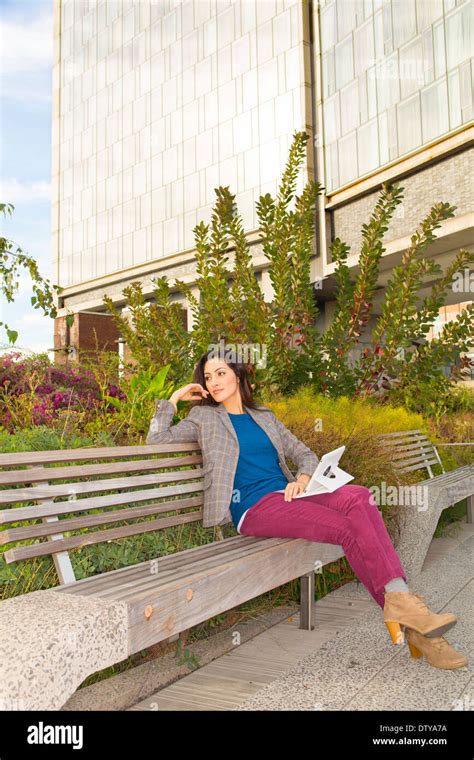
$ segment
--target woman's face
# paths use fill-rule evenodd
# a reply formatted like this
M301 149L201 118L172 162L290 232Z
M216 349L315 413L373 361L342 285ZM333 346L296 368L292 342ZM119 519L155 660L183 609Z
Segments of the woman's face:
M237 380L237 376L233 370L224 360L214 358L207 361L204 368L204 372L205 386L213 398L217 402L222 402L237 393L240 398L239 388L239 384Z

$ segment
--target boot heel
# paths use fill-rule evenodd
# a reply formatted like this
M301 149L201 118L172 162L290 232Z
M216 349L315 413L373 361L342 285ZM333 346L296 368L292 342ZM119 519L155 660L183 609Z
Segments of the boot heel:
M424 655L423 654L414 644L409 641L407 642L408 646L411 656L415 658L421 657Z
M405 640L404 634L402 629L399 623L395 621L391 621L389 622L385 621L393 643L396 644L403 644Z

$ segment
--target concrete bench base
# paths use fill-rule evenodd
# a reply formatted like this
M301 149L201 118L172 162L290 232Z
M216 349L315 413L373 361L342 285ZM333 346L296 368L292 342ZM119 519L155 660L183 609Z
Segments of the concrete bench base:
M77 689L87 676L126 659L128 655L128 629L126 604L120 602L74 596L52 590L40 590L6 600L0 603L0 710L58 710Z
M396 546L396 550L408 577L409 582L421 573L427 553L443 510L450 507L465 498L469 499L474 490L474 477L473 468L465 467L455 480L452 472L435 479L424 481L416 486L425 486L428 490L428 501L427 508L419 510L411 505L400 506L401 520L401 533L400 538Z

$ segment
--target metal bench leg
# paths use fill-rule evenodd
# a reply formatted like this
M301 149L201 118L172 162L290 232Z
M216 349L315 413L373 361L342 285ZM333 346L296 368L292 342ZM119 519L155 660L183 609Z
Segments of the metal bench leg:
M473 523L473 515L474 499L474 495L470 495L472 496L467 497L467 523Z
M314 571L312 571L300 577L300 581L301 585L300 590L300 622L299 629L313 630L314 626L312 623L314 608L314 600L315 582Z

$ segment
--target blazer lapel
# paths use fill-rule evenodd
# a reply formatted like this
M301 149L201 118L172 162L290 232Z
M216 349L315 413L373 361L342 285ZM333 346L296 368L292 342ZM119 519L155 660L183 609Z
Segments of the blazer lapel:
M228 431L230 432L238 446L239 446L238 439L237 435L228 415L227 411L223 404L219 404L216 408L216 413L218 413L220 418Z

